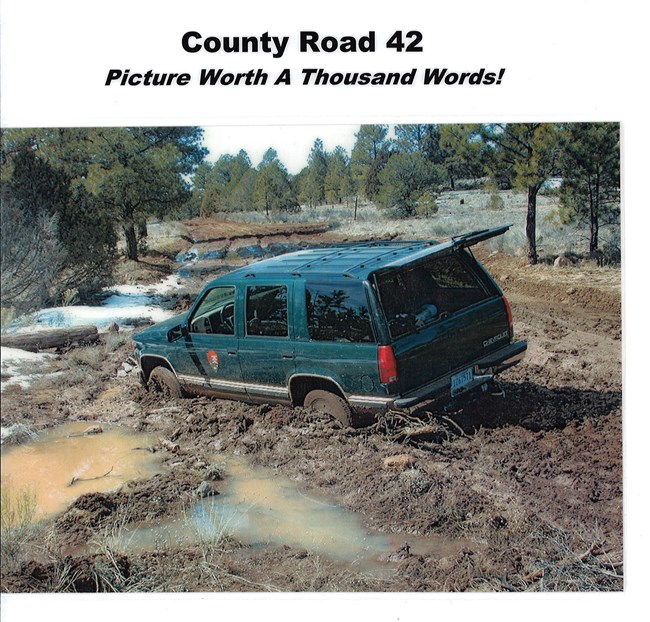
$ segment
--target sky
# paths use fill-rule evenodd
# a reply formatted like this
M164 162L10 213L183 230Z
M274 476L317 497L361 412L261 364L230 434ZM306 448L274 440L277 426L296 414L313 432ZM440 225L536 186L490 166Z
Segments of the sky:
M292 125L254 126L230 126L204 127L204 145L209 149L208 160L212 163L224 154L236 155L241 148L247 152L254 167L259 164L265 151L271 147L277 151L279 159L285 166L290 174L297 174L305 165L314 142L318 137L322 140L326 151L331 152L340 144L350 154L355 141L355 134L359 129L360 125Z

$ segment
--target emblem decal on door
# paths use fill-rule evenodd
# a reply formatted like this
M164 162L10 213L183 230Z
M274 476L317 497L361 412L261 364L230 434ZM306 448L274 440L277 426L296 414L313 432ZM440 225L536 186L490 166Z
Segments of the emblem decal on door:
M209 350L206 355L208 364L217 372L219 365L219 356L217 352L213 350Z

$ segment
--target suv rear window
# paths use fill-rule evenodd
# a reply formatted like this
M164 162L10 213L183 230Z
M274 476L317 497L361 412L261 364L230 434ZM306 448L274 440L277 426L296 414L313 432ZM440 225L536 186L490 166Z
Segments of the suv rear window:
M380 298L392 337L396 338L416 331L436 321L481 301L489 296L487 289L478 276L459 255L454 254L431 259L427 262L378 275L376 280Z
M308 325L310 339L317 341L339 341L359 343L375 341L370 320L366 293L361 283L340 284L309 282L305 284Z

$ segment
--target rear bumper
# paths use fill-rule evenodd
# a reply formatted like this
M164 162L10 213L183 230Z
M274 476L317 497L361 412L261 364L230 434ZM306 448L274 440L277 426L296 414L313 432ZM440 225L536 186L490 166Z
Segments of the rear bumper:
M475 363L475 367L478 369L479 373L490 373L495 374L505 370L522 361L525 357L527 346L527 342L514 342L494 353L481 359Z
M486 383L499 373L519 363L525 357L527 343L522 341L513 343L476 361L467 367L472 367L474 376L472 381L466 384L452 395L451 386L452 373L424 385L410 392L392 399L390 407L401 409L410 408L424 401L433 399L443 394L450 399L459 397Z

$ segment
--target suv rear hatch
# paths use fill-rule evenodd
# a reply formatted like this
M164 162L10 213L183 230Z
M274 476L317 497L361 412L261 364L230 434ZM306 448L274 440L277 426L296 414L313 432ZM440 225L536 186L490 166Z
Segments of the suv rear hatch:
M495 229L484 230L453 238L450 242L424 248L375 272L371 279L383 310L396 363L398 379L389 388L391 394L407 394L438 379L453 376L460 389L473 379L468 370L479 360L509 344L512 338L511 316L507 301L498 287L466 248L478 242L503 233L510 227L506 226Z

